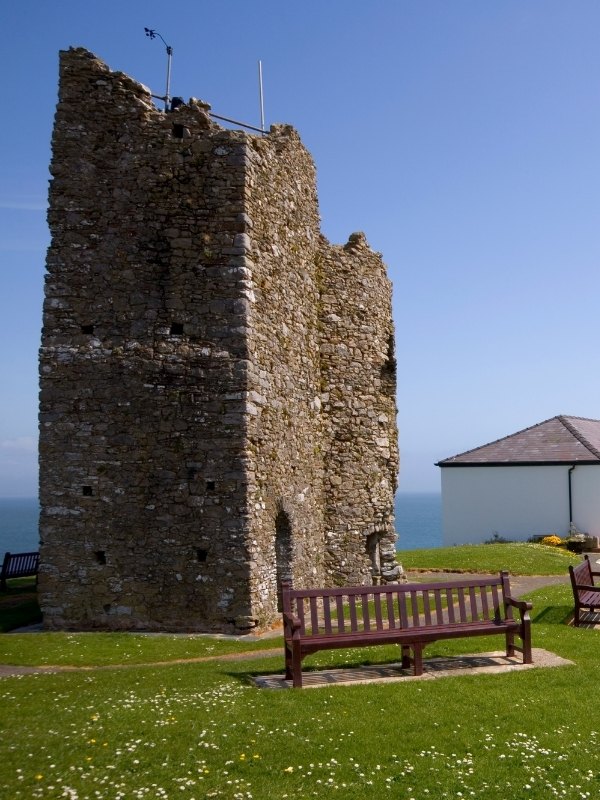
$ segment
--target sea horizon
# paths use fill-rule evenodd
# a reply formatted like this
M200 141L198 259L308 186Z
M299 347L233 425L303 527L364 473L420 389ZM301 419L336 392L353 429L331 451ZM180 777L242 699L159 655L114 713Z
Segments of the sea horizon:
M401 550L440 547L442 543L441 518L441 493L428 491L418 492L406 492L398 491L395 497L395 527L398 534L397 549ZM35 496L0 497L0 555L7 551L12 552L24 552L38 549L39 545L38 523L39 519L39 499Z

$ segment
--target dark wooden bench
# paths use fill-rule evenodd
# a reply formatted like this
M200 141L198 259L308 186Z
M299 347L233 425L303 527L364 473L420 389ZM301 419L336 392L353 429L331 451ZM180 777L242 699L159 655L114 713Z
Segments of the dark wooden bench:
M594 613L596 608L600 609L600 587L595 586L594 581L594 576L599 576L600 572L592 570L590 561L586 554L583 561L579 564L575 566L569 566L569 571L575 606L574 613L574 625L579 627L581 620L580 611L584 609Z
M7 591L6 579L33 576L37 577L39 564L39 553L37 552L15 553L6 552L4 558L0 575L0 591Z
M302 687L302 662L305 656L321 650L399 643L403 668L413 667L415 676L423 673L423 650L426 644L443 639L498 634L505 635L507 656L513 656L516 650L522 653L524 664L532 663L531 636L529 611L532 607L531 603L511 598L508 572L501 572L499 577L474 578L431 583L413 583L322 589L293 589L290 581L282 581L282 594L286 679L293 680L294 687ZM522 647L515 646L515 635L520 638ZM515 609L520 613L518 619L512 615Z

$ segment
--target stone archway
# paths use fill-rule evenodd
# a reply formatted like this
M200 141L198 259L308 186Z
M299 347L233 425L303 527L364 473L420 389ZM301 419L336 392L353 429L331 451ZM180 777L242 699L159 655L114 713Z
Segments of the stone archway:
M278 611L282 611L282 604L281 583L283 579L292 579L293 555L292 528L290 516L284 509L280 508L277 513L275 520L275 546L276 568L277 602Z
M376 531L367 535L366 540L366 551L369 558L371 573L374 585L379 585L382 581L381 540L384 532Z

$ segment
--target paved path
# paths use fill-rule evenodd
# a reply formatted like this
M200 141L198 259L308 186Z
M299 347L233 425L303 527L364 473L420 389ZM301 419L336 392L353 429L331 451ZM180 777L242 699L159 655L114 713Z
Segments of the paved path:
M568 575L542 576L510 576L510 584L515 596L519 597L530 592L548 585L569 584L569 576ZM413 571L405 571L409 581L418 581L422 582L435 581L447 581L458 580L470 578L490 577L487 575L479 575L470 573L431 571L433 572Z

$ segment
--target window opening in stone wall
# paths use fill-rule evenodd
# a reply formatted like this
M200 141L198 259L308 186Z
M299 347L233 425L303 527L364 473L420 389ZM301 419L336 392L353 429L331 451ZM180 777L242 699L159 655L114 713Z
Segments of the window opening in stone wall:
M82 492L83 496L91 496L93 495L93 491L92 486L88 485L84 485L83 487L82 485Z
M95 326L87 324L89 325L81 325L81 333L90 335L94 334L94 327Z
M204 548L197 548L196 551L197 557L197 561L203 563L207 561L208 554L208 550Z
M184 327L182 323L177 322L173 322L171 325L170 330L170 334L173 335L183 335L184 331Z
M395 356L395 343L393 334L390 334L388 338L387 356L386 360L382 366L382 373L391 377L396 375L397 364Z
M173 138L184 139L184 129L185 131L184 125L175 123L172 127Z
M377 586L381 581L381 559L380 544L382 535L379 531L374 533L369 534L366 539L366 550L370 560L373 583Z
M282 611L282 595L281 582L286 579L291 579L292 575L292 533L290 520L288 514L282 510L277 515L275 521L275 544L276 566L277 600L277 605L278 611Z
M207 480L206 483L206 490L209 491L213 491L216 489L216 485L215 481L211 480Z
M99 550L94 553L97 563L100 564L104 565L107 563L106 559L106 555L105 551L101 550Z

